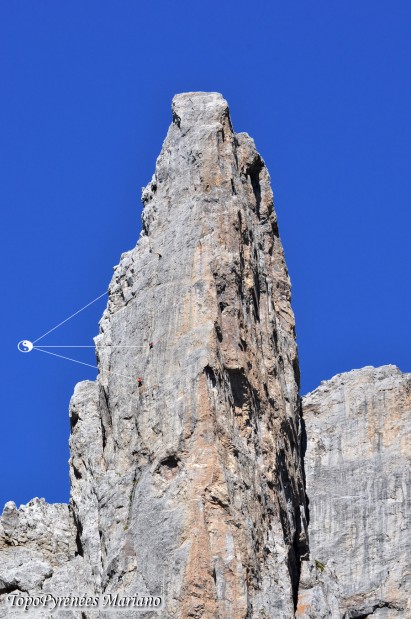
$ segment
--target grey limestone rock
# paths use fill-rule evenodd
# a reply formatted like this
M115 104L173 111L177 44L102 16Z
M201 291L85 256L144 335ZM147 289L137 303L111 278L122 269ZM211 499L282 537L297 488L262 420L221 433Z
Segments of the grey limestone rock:
M230 617L293 616L301 556L307 553L304 491L301 467L298 367L289 281L277 227L268 172L248 135L233 133L226 101L216 93L186 93L173 99L173 120L150 182L143 192L143 233L135 249L123 255L111 282L108 308L102 318L96 344L100 373L97 383L79 385L72 400L71 473L73 509L81 526L81 545L102 591L164 593L166 617Z
M303 561L300 577L298 598L298 602L295 615L296 619L341 619L340 598L340 593L336 576L334 572L327 566L318 561Z
M88 563L79 554L77 546L77 531L70 507L64 504L48 504L42 499L35 499L17 509L13 502L7 502L0 520L0 617L5 617L11 613L13 617L27 616L27 612L19 613L11 608L6 599L11 593L37 595L52 591L55 595L74 594L78 592L94 591L94 585Z
M303 408L307 437L307 448L305 459L310 519L310 548L312 557L334 571L338 582L342 618L374 616L390 619L411 617L411 485L411 375L402 373L393 365L378 368L368 367L335 376L303 399Z
M218 93L186 93L173 98L171 124L150 182L143 191L143 231L135 248L121 256L109 288L109 299L95 342L99 373L97 380L77 384L70 405L70 505L49 505L38 498L19 508L8 502L0 520L0 617L29 615L11 611L5 602L9 594L162 596L164 604L155 614L162 619L338 619L370 616L385 619L410 617L410 377L393 367L367 368L335 377L304 398L304 415L308 440L305 463L309 500L311 552L309 557L302 445L303 434L294 318L290 303L290 284L279 235L268 171L250 136L233 131L226 101ZM40 616L79 619L119 616L117 612L85 609L44 613ZM136 611L124 610L123 619L136 618ZM138 617L153 617L153 611L142 611Z
M99 370L98 381L77 384L70 406L71 433L70 444L71 506L44 506L44 511L62 523L57 539L52 528L30 551L36 560L35 581L29 583L24 573L13 575L11 566L5 570L8 591L12 578L30 590L64 586L75 572L98 592L164 595L165 607L158 615L167 619L193 617L230 619L271 617L286 619L294 616L301 559L307 556L305 501L300 448L299 374L289 280L275 216L269 174L250 136L233 132L226 100L218 93L186 93L173 98L173 119L151 181L143 191L143 231L136 248L122 255L109 289L109 301L95 341ZM12 553L16 564L25 543L16 538ZM54 545L61 557L54 566L49 550ZM16 518L23 519L24 506Z

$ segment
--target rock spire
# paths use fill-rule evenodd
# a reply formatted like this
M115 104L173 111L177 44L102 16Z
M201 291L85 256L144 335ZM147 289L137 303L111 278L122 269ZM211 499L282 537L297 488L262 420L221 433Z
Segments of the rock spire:
M300 448L299 374L289 279L279 236L268 172L249 135L233 131L226 101L218 93L186 93L173 98L171 124L152 179L143 192L143 231L135 249L123 254L111 282L108 301L95 342L100 373L96 381L78 384L70 405L71 434L70 445L71 502L69 508L35 502L18 511L10 504L5 519L11 523L3 539L21 534L15 547L2 551L15 558L19 548L29 549L29 521L53 519L58 509L64 532L48 530L36 551L38 579L29 581L21 571L5 570L3 591L64 589L74 572L81 584L94 592L164 594L164 609L158 616L180 618L196 617L230 619L271 617L287 619L294 616L301 558L307 555L305 500ZM50 549L65 546L59 561Z

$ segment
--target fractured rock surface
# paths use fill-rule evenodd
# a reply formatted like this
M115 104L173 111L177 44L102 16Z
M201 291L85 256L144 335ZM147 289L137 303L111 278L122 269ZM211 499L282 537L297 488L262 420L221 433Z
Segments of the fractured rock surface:
M393 365L378 368L368 367L335 376L303 399L303 411L307 435L307 447L305 463L310 519L310 556L334 571L338 582L342 617L373 617L380 619L411 618L411 441L411 375L402 373Z
M13 502L7 502L0 520L0 617L5 617L11 613L13 617L27 616L27 613L12 610L6 603L6 597L13 593L38 594L51 592L55 595L82 594L86 591L93 592L95 589L88 563L79 553L77 548L78 536L73 517L68 504L48 504L42 499L34 499L17 509Z

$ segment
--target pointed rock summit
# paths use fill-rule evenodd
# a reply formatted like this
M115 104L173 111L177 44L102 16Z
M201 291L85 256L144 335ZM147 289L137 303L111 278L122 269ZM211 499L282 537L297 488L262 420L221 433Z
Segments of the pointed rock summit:
M226 101L217 93L186 93L173 98L173 118L150 184L143 190L143 233L135 249L123 256L111 283L108 307L103 317L96 347L102 372L97 382L78 385L71 406L72 504L82 528L81 545L101 589L115 592L164 591L167 617L256 617L263 608L268 616L289 617L293 612L301 555L306 553L305 497L300 462L298 367L289 281L277 227L268 172L250 137L233 131Z
M160 617L287 618L294 616L301 558L307 554L305 499L300 450L299 375L293 315L290 305L290 284L278 231L268 171L250 136L233 130L226 101L218 92L178 94L173 100L171 124L150 183L143 191L143 230L136 248L121 256L110 286L109 301L95 342L100 373L96 381L77 384L70 406L71 431L70 446L71 505L64 518L71 518L75 535L66 544L66 561L56 567L40 545L37 562L44 563L34 587L51 590L65 583L74 586L69 573L76 572L80 590L87 585L94 593L162 595L165 603ZM12 512L16 529L25 527L29 517L35 519L46 506L37 504ZM33 588L20 573L11 578L5 573L5 590ZM51 530L46 545L58 544Z

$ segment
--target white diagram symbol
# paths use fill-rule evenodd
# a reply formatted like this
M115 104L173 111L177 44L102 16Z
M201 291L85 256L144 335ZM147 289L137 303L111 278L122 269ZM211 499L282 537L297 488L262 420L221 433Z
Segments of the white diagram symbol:
M33 349L33 343L28 340L23 340L19 342L17 346L19 351L25 353L31 352Z
M32 342L26 339L18 342L17 347L20 352L24 353L28 353L34 350L40 352L85 366L90 367L97 370L101 373L118 376L135 381L133 377L114 372L111 370L102 368L95 365L56 353L47 349L58 349L65 348L74 349L95 349L95 345L50 345L36 344L41 340L54 331L82 312L91 305L108 294L104 292L92 301L46 332ZM143 345L114 345L108 344L103 347L107 348L128 349L142 350L146 349L151 350L156 342L151 341ZM137 378L139 386L141 386L141 379Z

